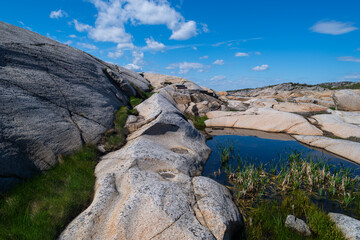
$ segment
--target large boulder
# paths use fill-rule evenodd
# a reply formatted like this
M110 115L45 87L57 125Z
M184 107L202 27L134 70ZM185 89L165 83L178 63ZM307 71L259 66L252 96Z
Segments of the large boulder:
M79 148L85 143L96 143L104 132L113 125L113 114L120 106L128 104L128 96L135 93L129 84L120 84L105 74L106 69L118 77L124 79L123 83L134 80L134 76L143 81L141 76L128 70L123 73L119 73L116 66L104 62L84 52L65 45L30 31L4 23L0 22L0 163L0 192L7 190L11 185L35 174L40 171L49 169L57 163L57 155L70 153ZM133 77L128 77L130 71Z
M353 111L360 111L360 96L353 91L351 90L346 90L340 90L335 92L332 96L333 99L338 110Z
M360 221L356 219L350 217L343 214L330 212L328 215L333 222L334 222L337 227L342 233L347 240L359 240L360 238Z
M312 135L322 135L322 131L317 128L309 123L306 119L299 115L291 113L278 111L268 108L261 109L250 109L244 112L228 112L230 113L224 112L222 113L218 111L215 114L211 112L206 115L211 119L205 120L206 127L226 127L239 128L252 129L273 132L283 132L291 134ZM218 116L220 117L213 117Z
M242 219L227 189L210 179L202 177L195 177L201 174L202 167L210 153L210 149L206 146L204 137L194 128L174 105L173 101L168 100L169 95L164 90L161 94L156 94L136 107L144 121L152 120L138 129L129 136L127 144L121 149L104 156L96 168L95 172L97 180L94 199L91 205L71 223L61 235L59 239L135 239L231 239L242 227Z

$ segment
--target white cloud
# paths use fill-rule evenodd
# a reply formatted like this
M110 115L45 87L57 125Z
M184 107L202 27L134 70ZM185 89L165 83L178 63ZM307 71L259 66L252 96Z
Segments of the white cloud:
M110 52L108 53L108 57L115 59L117 59L123 56L124 54L124 52L120 49L118 49L114 52Z
M78 37L74 34L69 35L70 38L76 38Z
M67 17L68 15L66 12L60 9L56 11L52 11L49 16L50 18L54 19L58 19L63 17Z
M353 26L353 23L349 22L342 22L331 20L333 21L320 21L318 22L309 29L312 31L318 33L335 35L339 35L347 33L358 29L358 28Z
M191 48L194 50L197 51L199 49L195 46Z
M254 71L264 71L269 69L269 65L263 64L264 65L257 66L251 69Z
M199 72L203 72L205 67L204 65L200 63L190 62L183 62L181 63L174 63L169 65L166 69L179 69L179 73L181 74L185 74L189 72L191 70L196 70Z
M133 62L129 64L128 63L125 67L130 69L133 70L138 71L142 69L141 65L145 64L143 63L144 53L140 51L136 50L135 49L132 53L133 57Z
M92 30L92 27L90 25L81 23L79 22L75 19L73 20L75 27L75 29L79 32L83 32Z
M213 77L209 80L214 81L222 81L226 79L226 76L222 75L218 75Z
M125 67L131 70L138 71L142 69L141 67L135 64L127 64Z
M224 65L224 60L220 59L222 60L218 59L212 63L215 65Z
M89 32L89 37L97 41L120 43L127 43L132 42L133 36L125 31L125 24L131 23L133 25L165 25L173 32L169 39L180 40L185 40L197 35L197 29L196 22L192 21L185 21L185 18L171 6L168 0L113 0L109 1L101 0L90 0L97 7L98 12L94 28L86 24L79 25L79 22L75 22L75 26L78 31L85 31Z
M244 52L239 52L235 53L235 56L238 57L244 57L249 56L249 54Z
M194 21L189 21L187 22L182 24L179 29L175 31L173 29L173 33L170 37L170 39L177 40L186 40L191 38L197 35L197 29L196 22Z
M98 49L95 45L86 43L77 43L78 46L89 49L94 50Z
M350 56L345 56L341 57L336 58L340 61L344 61L355 62L360 63L360 58L358 58Z
M153 39L153 37L152 37L145 39L147 46L146 48L156 51L163 51L165 49L165 45L162 43L158 42Z
M206 56L202 56L202 57L199 58L201 59L208 59L210 57Z
M261 52L257 51L253 53L256 55L261 55Z

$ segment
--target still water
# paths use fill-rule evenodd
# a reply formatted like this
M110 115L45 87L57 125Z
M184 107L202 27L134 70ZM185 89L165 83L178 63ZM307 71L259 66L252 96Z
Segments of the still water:
M319 149L315 149L302 145L287 134L279 134L264 132L255 130L235 129L227 128L218 130L214 129L206 129L207 133L213 136L212 139L208 140L207 144L212 150L212 152L205 166L204 165L203 175L211 178L222 184L227 184L224 172L219 170L221 169L220 152L218 148L221 145L233 144L235 155L239 155L243 159L251 161L256 161L265 164L278 159L280 155L285 157L284 152L301 151L306 156L310 155L314 159L319 159L327 161L332 164L339 165L343 165L345 167L354 169L356 174L360 175L359 165L353 163L332 154ZM236 166L236 162L230 162L231 166Z

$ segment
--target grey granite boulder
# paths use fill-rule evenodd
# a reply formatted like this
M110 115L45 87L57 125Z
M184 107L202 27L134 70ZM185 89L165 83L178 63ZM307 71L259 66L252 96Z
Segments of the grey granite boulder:
M302 220L292 215L288 215L285 222L285 226L292 229L297 232L301 234L302 235L306 236L310 236L311 234L311 232L309 226Z
M128 96L134 93L130 87L125 91L124 87L105 74L106 69L112 68L110 72L118 72L118 67L108 64L84 52L62 44L33 32L14 26L0 22L0 163L0 192L7 190L11 185L35 174L40 171L49 169L57 163L57 155L70 153L79 148L85 143L96 143L104 132L113 125L113 114L119 107L128 104ZM139 82L144 81L141 86L146 89L146 81L140 75L125 69L122 73L115 74L128 81L133 80L138 76Z
M343 233L344 237L349 240L360 240L360 221L356 219L350 217L343 214L337 213L329 213L328 215L335 224L339 230Z

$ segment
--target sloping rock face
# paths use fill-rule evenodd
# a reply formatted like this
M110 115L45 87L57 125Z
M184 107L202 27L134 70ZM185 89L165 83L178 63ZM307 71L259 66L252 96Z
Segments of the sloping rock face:
M121 149L104 156L101 162L96 167L96 175L97 179L94 199L91 205L69 225L61 235L59 239L145 239L231 239L241 230L242 224L241 217L227 189L210 179L203 177L197 177L201 172L202 166L210 153L210 149L206 146L204 137L192 126L175 106L175 102L166 91L162 91L136 107L140 115L147 123L129 136L127 144Z
M13 184L42 170L46 170L57 164L57 154L67 154L79 148L85 143L96 143L104 132L112 126L113 114L119 107L128 103L128 94L134 92L128 81L135 83L142 82L141 86L144 90L149 89L149 83L142 77L128 70L105 63L86 53L52 40L30 31L0 22L0 165L0 193L6 190ZM122 85L104 73L105 69L118 79L123 78Z

